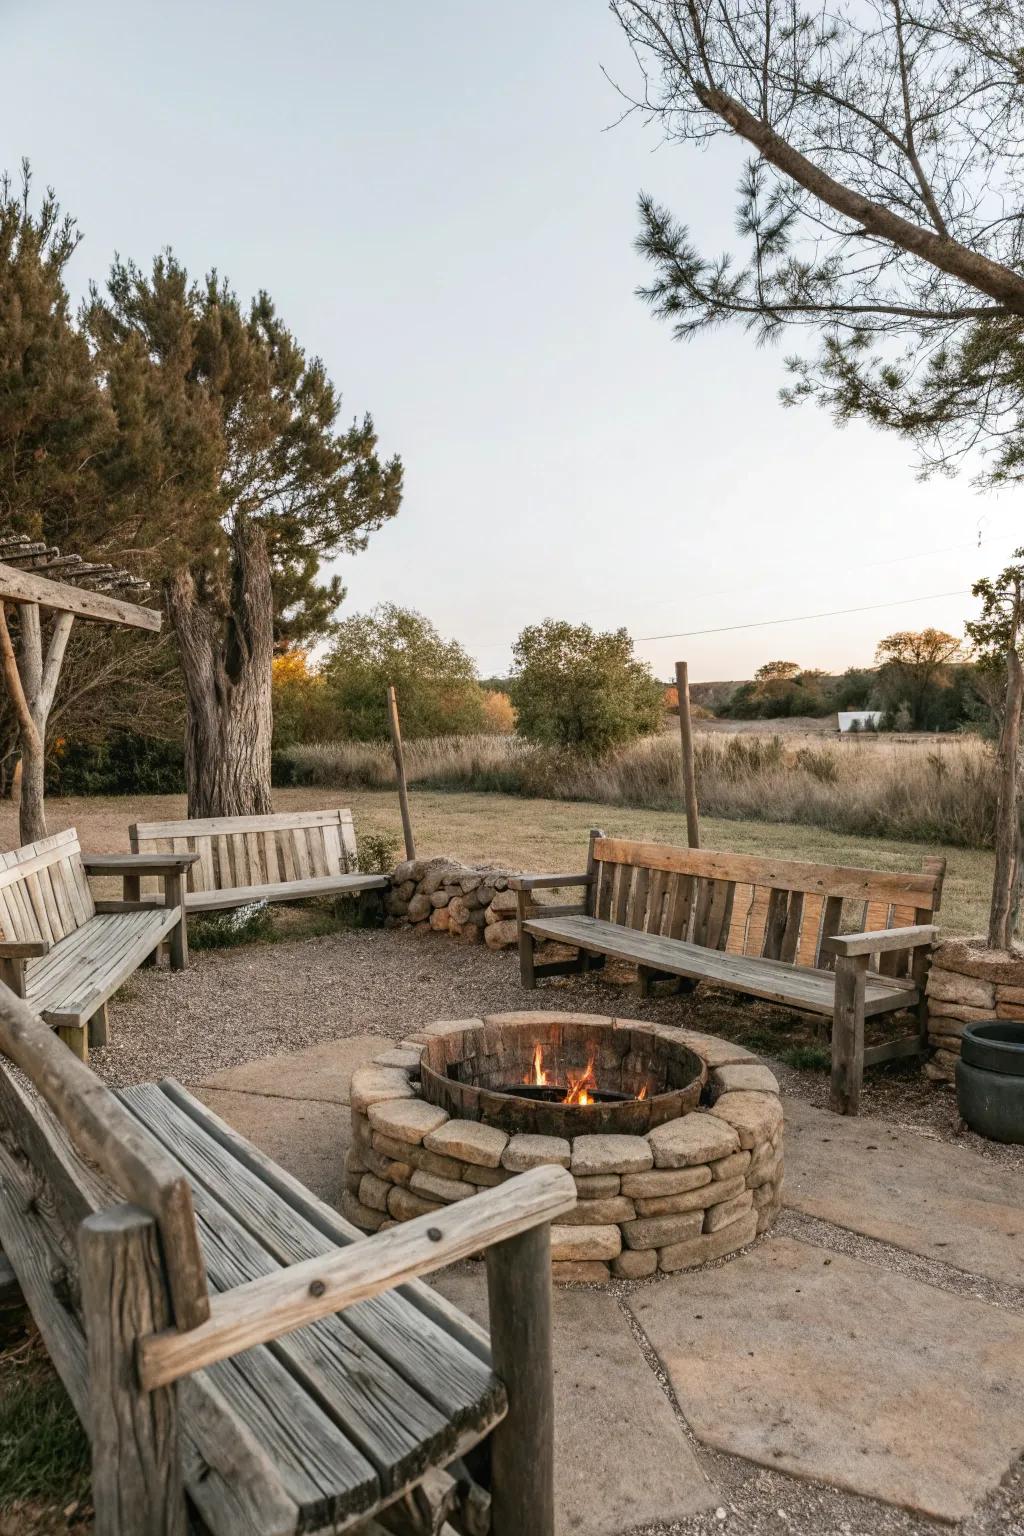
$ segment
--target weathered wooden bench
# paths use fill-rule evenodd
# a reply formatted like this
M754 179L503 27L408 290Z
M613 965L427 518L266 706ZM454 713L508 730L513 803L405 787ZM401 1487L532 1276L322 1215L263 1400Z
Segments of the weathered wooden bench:
M539 977L586 970L596 955L636 963L642 994L661 977L699 980L832 1018L831 1107L842 1113L857 1114L864 1067L925 1051L927 1044L924 990L946 862L930 858L919 875L837 867L610 838L594 830L585 874L524 876L509 881L518 894L519 951L523 986L533 988ZM864 1048L864 1017L916 1008L919 1025L913 1034ZM585 886L585 901L577 905L537 906L532 894L540 889ZM534 946L552 942L578 949L576 959L537 964Z
M183 879L194 855L166 852L153 855L83 855L74 828L0 855L0 977L58 1032L75 1053L86 1060L89 1043L106 1044L108 998L168 939L172 965L180 969L187 965L187 939L182 900ZM94 899L89 881L91 875L124 877L126 899ZM128 899L142 876L159 877L164 890L160 900Z
M286 902L312 897L353 895L388 887L388 876L359 872L352 812L346 808L316 812L286 812L250 817L234 817L132 824L128 832L134 853L191 852L198 856L189 873L185 900L187 913L226 910L259 901Z
M114 1093L61 1046L24 1003L0 985L0 1051L29 1077L36 1093L0 1060L0 1243L91 1442L97 1536L182 1536L193 1512L215 1536L286 1536L292 1532L438 1533L553 1536L553 1391L549 1223L575 1205L575 1185L564 1168L537 1169L466 1201L366 1238L171 1080ZM486 1248L491 1337L416 1278Z

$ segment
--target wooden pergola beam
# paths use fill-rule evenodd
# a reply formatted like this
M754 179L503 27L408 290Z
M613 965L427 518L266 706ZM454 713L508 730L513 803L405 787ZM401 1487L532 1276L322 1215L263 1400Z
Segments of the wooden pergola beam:
M71 614L83 619L117 624L157 632L162 628L162 616L160 612L99 592L55 581L26 570L0 563L0 601L35 605Z

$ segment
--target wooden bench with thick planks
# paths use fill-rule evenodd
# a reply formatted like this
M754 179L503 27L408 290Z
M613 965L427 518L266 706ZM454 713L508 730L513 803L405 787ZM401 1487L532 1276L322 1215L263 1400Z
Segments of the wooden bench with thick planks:
M286 1536L297 1532L434 1533L553 1536L553 1387L549 1224L575 1205L575 1185L564 1168L536 1169L474 1198L366 1238L173 1081L113 1092L59 1044L26 1004L0 984L0 1260L5 1254L91 1442L97 1536L184 1536L192 1512L214 1536ZM417 1278L486 1248L491 1327L490 1337ZM35 1091L8 1069L4 1056L27 1075Z
M706 981L758 998L833 1017L830 1107L842 1113L857 1114L864 1067L927 1049L924 991L946 860L926 859L922 873L897 873L837 867L610 838L598 830L591 833L587 871L581 875L520 876L509 883L518 893L519 951L523 986L533 988L538 977L586 970L595 955L635 962L643 995L652 980L671 977ZM911 1036L864 1048L864 1016L916 1008L919 1026ZM532 901L535 890L585 886L584 903L545 908ZM577 959L537 965L534 946L549 941L578 949Z
M74 828L0 855L0 977L53 1027L76 1054L87 1060L88 1044L106 1044L108 998L168 939L173 967L180 969L187 965L187 939L182 897L183 876L195 856L176 852L140 856L83 854ZM126 900L94 899L88 876L123 876ZM143 876L160 878L164 889L161 900L127 899Z
M388 876L360 873L352 814L347 808L314 812L284 812L265 815L132 824L128 831L133 852L191 852L198 856L189 873L185 900L187 913L226 910L259 901L284 902L319 896L355 895L388 887Z

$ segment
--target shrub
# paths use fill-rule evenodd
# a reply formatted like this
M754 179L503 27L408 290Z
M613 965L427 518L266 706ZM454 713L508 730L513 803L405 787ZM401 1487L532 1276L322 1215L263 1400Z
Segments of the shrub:
M471 656L454 640L444 640L429 620L415 611L384 603L368 614L354 616L342 623L321 672L334 731L343 738L367 741L387 738L387 685L395 685L401 713L402 734L407 740L448 732L460 734L480 731L485 725L484 697Z
M512 699L518 714L518 730L528 741L598 757L621 745L658 730L664 715L664 689L645 664L634 658L631 641L625 629L598 634L589 626L551 620L523 629L514 647Z
M496 734L509 735L516 730L516 711L507 692L496 690L485 690L483 694L484 729Z
M310 668L308 653L300 649L294 649L274 658L272 668L273 745L275 749L301 742L321 740L330 733L329 705L323 677Z
M189 943L193 949L211 949L235 947L270 940L274 935L273 917L268 902L258 901L225 912L208 914L192 918L189 923Z
M182 793L185 789L182 743L148 737L131 732L114 732L104 743L58 741L47 763L46 793L67 796Z
M388 832L365 832L357 838L358 865L362 873L372 873L389 874L396 865L401 844L399 836Z

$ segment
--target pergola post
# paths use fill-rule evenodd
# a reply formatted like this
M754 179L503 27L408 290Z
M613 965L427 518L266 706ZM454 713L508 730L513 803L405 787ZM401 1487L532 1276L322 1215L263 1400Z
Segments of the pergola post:
M18 719L21 756L19 828L22 843L34 842L46 835L44 792L46 731L74 618L159 631L162 621L160 613L97 590L57 581L41 573L54 568L77 579L98 583L100 587L146 588L148 584L112 566L89 563L24 537L0 539L0 673ZM7 618L7 604L17 608L19 640L16 652ZM42 609L55 614L44 651Z

